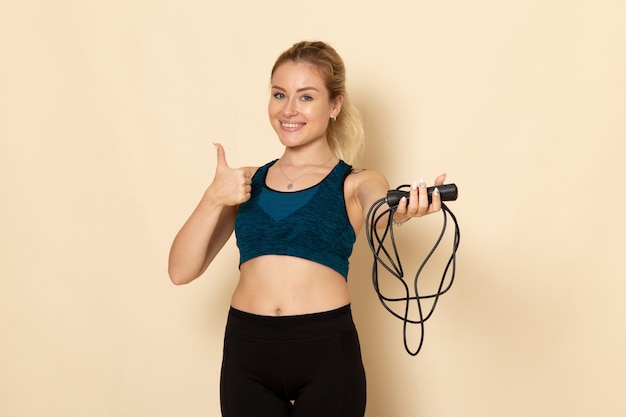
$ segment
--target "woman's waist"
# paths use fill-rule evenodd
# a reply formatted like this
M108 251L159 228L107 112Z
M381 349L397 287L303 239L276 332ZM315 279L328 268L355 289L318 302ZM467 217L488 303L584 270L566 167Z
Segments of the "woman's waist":
M299 259L277 259L282 257L273 256L256 258L242 265L239 283L233 295L231 305L236 309L255 314L271 316L296 315L316 313L332 310L350 304L349 290L345 280L342 276L329 268L307 261Z
M226 338L236 337L251 340L273 342L281 340L304 341L311 341L315 339L324 339L341 335L347 332L354 332L355 328L349 304L338 308L322 312L296 315L276 316L259 315L239 310L233 307L230 308L226 330Z

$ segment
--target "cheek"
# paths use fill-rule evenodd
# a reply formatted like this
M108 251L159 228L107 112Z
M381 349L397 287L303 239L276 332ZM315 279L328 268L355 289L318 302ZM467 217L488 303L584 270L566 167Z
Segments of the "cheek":
M311 120L321 119L325 117L325 108L322 106L316 105L318 106L312 105L314 106L302 106L299 110L300 113Z
M271 115L275 113L276 106L272 99L268 102L267 110L268 108L268 114Z
M280 122L277 120L280 118L281 112L282 111L280 106L276 105L276 103L270 103L268 106L268 116L269 120L272 125L275 125Z

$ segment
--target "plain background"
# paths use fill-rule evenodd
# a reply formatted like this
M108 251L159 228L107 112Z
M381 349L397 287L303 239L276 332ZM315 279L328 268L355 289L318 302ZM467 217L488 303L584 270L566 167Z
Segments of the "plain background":
M174 287L166 275L170 242L211 181L215 167L214 140L223 143L231 166L260 165L282 153L266 116L270 67L279 53L301 39L321 39L334 45L346 61L351 97L364 116L368 138L366 154L357 166L382 170L394 186L446 172L459 187L459 200L449 205L460 221L461 235L456 282L427 323L424 348L416 358L404 352L401 323L381 308L370 281L371 255L362 234L351 261L350 285L369 381L368 417L617 416L626 415L626 307L624 197L626 142L626 3L616 0L340 1L293 2L165 0L57 1L20 0L0 4L0 415L10 417L219 416L218 384L223 332L230 294L237 280L237 249L232 239L202 278L187 286ZM410 276L440 228L441 217L435 216L405 225L400 233ZM435 266L427 275L434 280L442 270Z

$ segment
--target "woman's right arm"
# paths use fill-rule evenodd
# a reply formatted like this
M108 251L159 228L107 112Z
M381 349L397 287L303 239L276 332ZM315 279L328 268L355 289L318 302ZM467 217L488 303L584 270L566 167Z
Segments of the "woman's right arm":
M201 200L196 208L175 237L169 255L168 273L172 282L177 285L189 283L198 277L203 273L231 236L234 229L235 219L239 205L250 198L251 180L256 168L247 167L234 169L229 167L226 162L224 148L216 143L217 155L217 166L214 180L205 192Z

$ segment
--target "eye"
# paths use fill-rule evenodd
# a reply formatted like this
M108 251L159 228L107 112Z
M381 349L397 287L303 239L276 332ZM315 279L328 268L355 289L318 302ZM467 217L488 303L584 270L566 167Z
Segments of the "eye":
M273 97L277 99L281 99L285 98L285 95L283 93L279 92L275 92L273 95Z
M310 96L306 95L304 96L302 96L301 100L304 101L311 101L314 99Z

